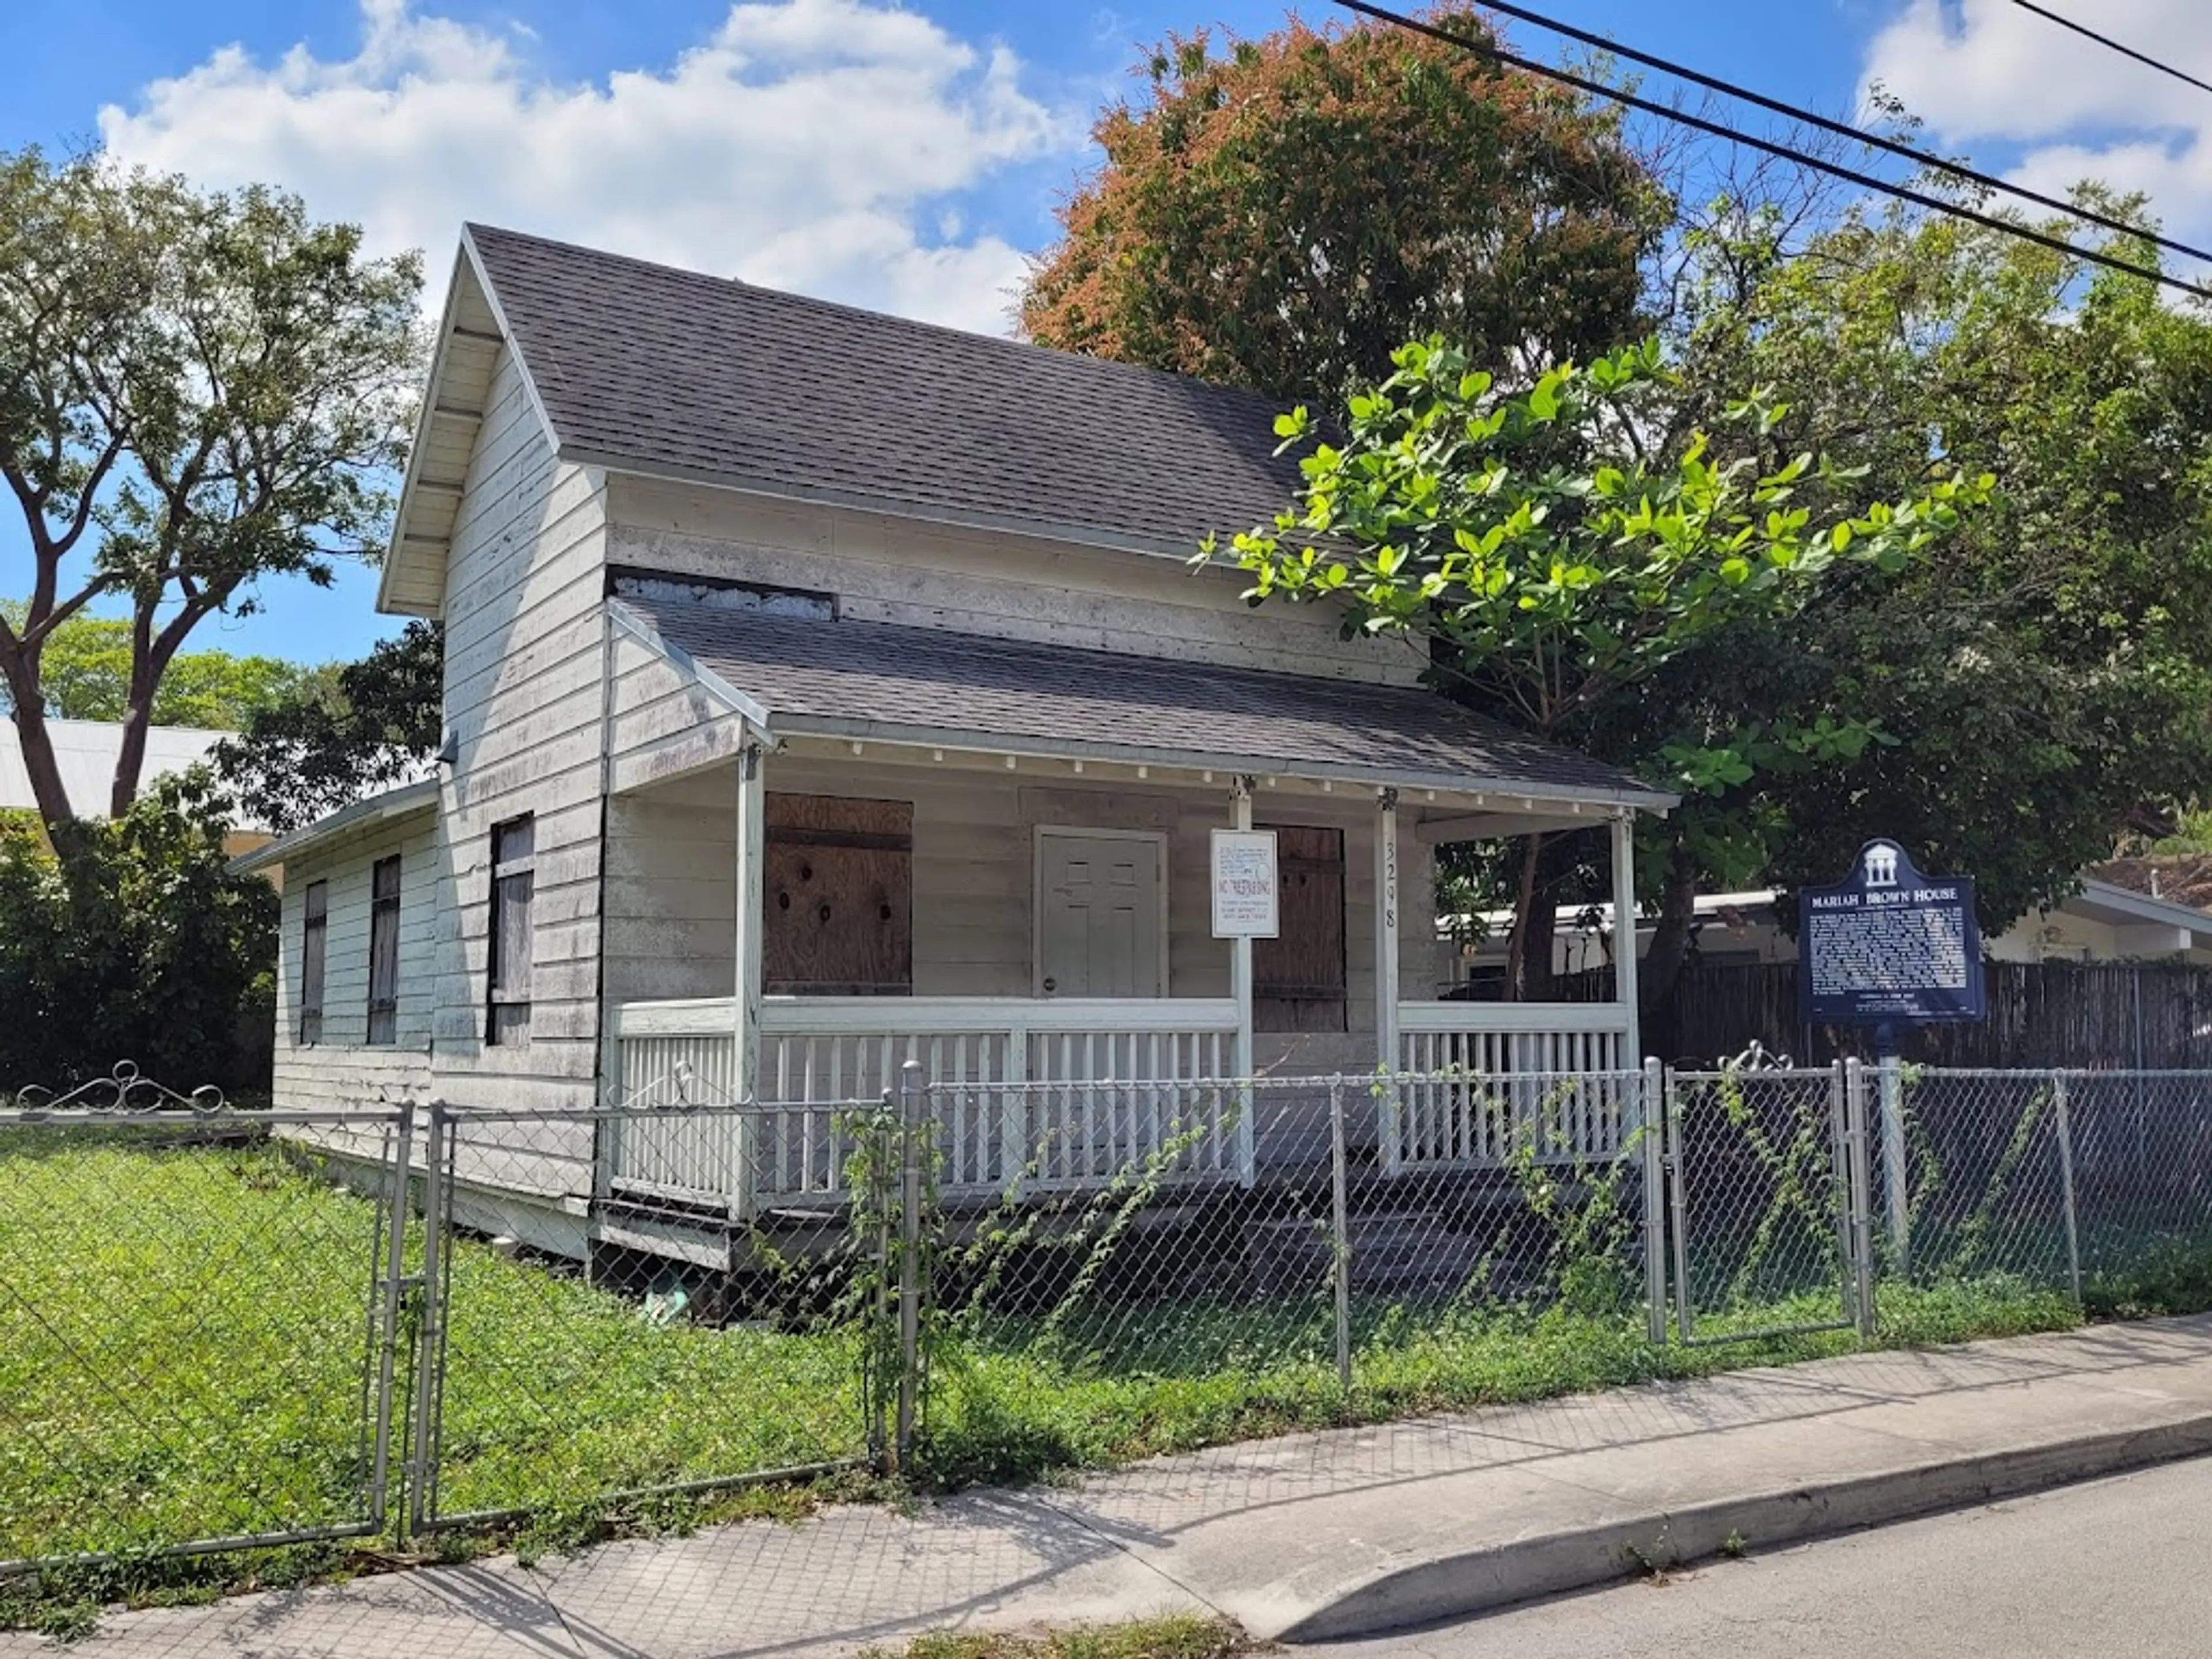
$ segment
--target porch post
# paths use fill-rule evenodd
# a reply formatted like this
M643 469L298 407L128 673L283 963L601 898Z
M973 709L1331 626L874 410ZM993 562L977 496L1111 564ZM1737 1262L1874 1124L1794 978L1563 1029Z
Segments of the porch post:
M732 1002L734 1051L731 1085L737 1099L750 1103L757 1097L763 991L762 931L764 908L765 792L762 746L749 737L740 751L738 768L736 858L735 981Z
M1404 1068L1399 1039L1400 969L1400 904L1398 799L1396 789L1384 788L1377 791L1375 855L1375 950L1376 1020L1378 1065L1384 1073L1394 1074Z
M1617 1000L1625 1024L1622 1050L1616 1061L1618 1070L1633 1069L1640 1063L1638 977L1638 964L1633 836L1635 825L1633 809L1621 808L1611 824L1613 865L1614 951Z
M1234 1071L1238 1079L1249 1078L1254 1073L1253 940L1248 934L1231 939L1231 994L1237 1008L1237 1025L1234 1045ZM1253 825L1252 779L1240 775L1233 781L1231 787L1231 829L1249 831Z

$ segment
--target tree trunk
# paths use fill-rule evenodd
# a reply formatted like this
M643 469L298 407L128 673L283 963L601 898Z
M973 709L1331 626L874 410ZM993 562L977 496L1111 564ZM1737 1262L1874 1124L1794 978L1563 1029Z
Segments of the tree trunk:
M7 682L21 752L40 815L51 840L61 836L76 815L56 760L39 685L37 662L18 649L0 649L0 672Z
M1640 967L1639 1004L1644 1017L1655 1019L1668 1009L1686 957L1695 917L1697 868L1686 849L1678 841L1669 854L1653 938Z
M111 819L122 818L136 802L142 777L149 731L155 703L170 663L193 627L215 607L196 593L168 625L155 633L153 605L141 600L134 622L131 677L108 809Z
M1555 944L1559 908L1557 871L1547 874L1541 871L1528 915L1518 1001L1540 1002L1551 1000L1556 993Z
M112 777L108 812L111 819L119 819L127 813L136 800L146 750L152 703L150 695L142 696L136 686L125 710L115 768Z
M1530 940L1531 924L1540 889L1539 869L1545 837L1540 833L1524 837L1522 865L1509 943L1504 990L1507 1000L1518 1001L1526 1000L1522 994L1523 969ZM1548 953L1550 930L1547 929L1545 948Z

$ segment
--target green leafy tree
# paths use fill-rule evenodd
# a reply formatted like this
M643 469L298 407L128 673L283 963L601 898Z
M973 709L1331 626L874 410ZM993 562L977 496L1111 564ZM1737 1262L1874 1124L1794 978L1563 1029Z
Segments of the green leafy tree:
M1809 453L1763 466L1755 452L1786 412L1755 394L1728 404L1722 441L1694 429L1677 447L1655 450L1645 435L1661 429L1675 384L1655 342L1546 373L1524 392L1506 393L1457 349L1434 339L1401 347L1389 380L1348 399L1341 442L1321 442L1304 461L1298 501L1273 525L1237 536L1227 556L1253 579L1248 597L1341 604L1348 629L1401 637L1434 656L1473 701L1541 738L1584 740L1670 665L1739 627L1775 624L1799 616L1825 588L1853 574L1890 581L1922 560L1988 489L1986 480L1939 477L1893 500L1816 511L1800 498L1815 483L1841 495L1849 482ZM1542 837L1528 839L1516 902L1514 979L1539 891ZM1313 424L1304 407L1277 422L1287 444L1304 441ZM1787 731L1764 739L1789 753L1814 740Z
M127 1059L170 1086L265 1087L245 1069L244 1030L267 1024L273 1009L278 896L264 879L231 873L225 842L228 827L211 781L200 769L161 779L118 819L74 825L76 832L52 848L35 823L0 823L0 1087L65 1087Z
M218 744L212 757L216 770L249 819L281 833L420 772L440 745L442 702L442 630L434 623L416 620L357 662L326 667L290 686L285 695L252 711L238 737Z
M1669 219L1666 192L1625 143L1614 112L1458 46L1367 21L1317 31L1296 21L1257 40L1197 34L1165 42L1141 69L1146 98L1109 108L1093 131L1105 161L1061 208L1062 238L1034 269L1021 313L1024 329L1038 343L1250 386L1284 398L1334 397L1388 373L1390 352L1407 339L1442 332L1485 365L1589 354L1640 332L1641 263ZM1432 14L1462 32L1487 38L1492 30L1477 13L1453 5Z
M364 258L357 228L312 222L298 199L260 188L204 195L178 179L124 172L94 155L58 163L32 150L0 155L0 477L20 512L30 546L30 581L21 619L0 619L0 672L40 814L52 834L96 807L120 816L136 798L149 726L163 683L194 630L210 616L251 611L262 580L291 574L327 584L337 559L374 556L381 548L418 361L418 260ZM130 653L119 760L105 803L70 800L47 738L46 653L58 629L97 605L125 611Z
M181 652L173 658L155 694L150 723L212 730L237 730L252 713L294 693L313 672L282 659L210 650ZM47 633L41 657L41 685L50 717L111 722L122 720L128 703L132 657L131 625L121 620L79 614ZM0 617L21 629L27 607L21 601L0 601Z
M1662 914L1648 987L1662 992L1698 885L1725 882L1729 862L1698 839L1711 824L1732 829L1761 885L1832 880L1863 840L1885 834L1909 842L1926 868L1975 874L1986 930L2064 895L2117 839L2212 779L2212 324L2202 308L2170 307L2150 284L1968 225L1905 213L1849 216L1791 258L1746 238L1713 252L1722 278L1679 346L1686 403L1750 380L1772 385L1789 408L1768 438L1776 451L1815 447L1851 465L1882 492L1908 489L1936 464L1993 477L1994 498L1893 583L1837 585L1784 629L1738 630L1713 658L1684 661L1654 680L1642 709L1595 739L1610 754L1670 734L1691 750L1731 748L1747 708L1802 727L1824 720L1881 735L1816 766L1709 776L1675 819L1650 831Z

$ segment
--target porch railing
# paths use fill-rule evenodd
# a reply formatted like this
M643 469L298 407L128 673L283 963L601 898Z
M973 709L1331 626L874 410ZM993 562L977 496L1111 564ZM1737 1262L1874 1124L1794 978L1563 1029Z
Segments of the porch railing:
M1249 1121L1218 1089L1192 1086L1230 1073L1238 1011L1230 1000L1049 1000L953 998L770 998L764 1002L757 1096L783 1109L745 1122L766 1144L746 1149L665 1136L610 1137L605 1171L611 1186L728 1205L733 1210L841 1194L850 1140L840 1124L850 1104L897 1089L905 1063L919 1062L926 1081L939 1086L939 1189L957 1195L1083 1184L1109 1178L1118 1169L1164 1157L1174 1175L1249 1178L1252 1152ZM608 1082L614 1099L647 1107L734 1098L737 1070L728 999L625 1005L611 1014Z
M1620 1079L1634 1071L1629 1012L1616 1004L1523 1004L1429 1002L1401 1004L1398 1012L1401 1081L1380 1090L1382 1164L1388 1173L1412 1167L1493 1165L1505 1162L1524 1146L1543 1159L1580 1159L1610 1157L1620 1151L1630 1114Z

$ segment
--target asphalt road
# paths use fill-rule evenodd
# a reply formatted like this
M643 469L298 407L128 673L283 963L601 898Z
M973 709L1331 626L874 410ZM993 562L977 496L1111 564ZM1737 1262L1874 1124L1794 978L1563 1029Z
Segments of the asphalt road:
M1439 1659L1583 1659L1617 1655L1648 1659L2192 1659L2212 1654L2212 1460L2208 1458L1992 1506L1780 1550L1717 1563L1654 1583L1634 1583L1452 1626L1357 1643L1292 1650L1299 1659L1375 1659L1403 1654Z

